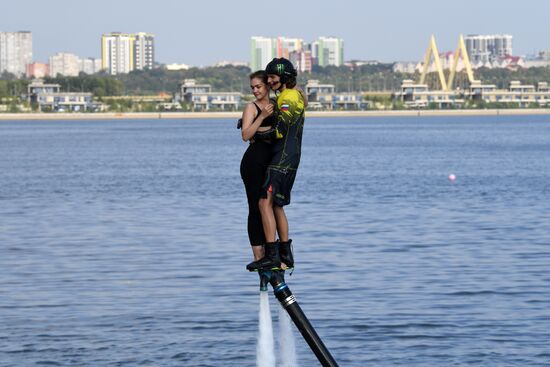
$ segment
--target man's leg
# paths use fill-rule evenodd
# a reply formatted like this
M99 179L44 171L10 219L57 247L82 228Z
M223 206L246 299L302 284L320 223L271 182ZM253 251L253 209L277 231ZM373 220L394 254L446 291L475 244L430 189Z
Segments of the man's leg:
M292 240L289 239L289 231L288 222L284 208L276 205L274 207L274 212L276 220L277 228L280 240L279 246L281 262L283 263L282 268L294 268L294 262L292 250Z
M288 241L289 233L288 221L284 209L285 208L275 205L274 204L273 208L277 229L277 231L279 235L279 239L282 241Z
M260 210L262 222L266 240L268 242L276 242L276 229L277 225L273 206L273 199L272 195L269 191L267 194L267 198L261 198L258 205Z

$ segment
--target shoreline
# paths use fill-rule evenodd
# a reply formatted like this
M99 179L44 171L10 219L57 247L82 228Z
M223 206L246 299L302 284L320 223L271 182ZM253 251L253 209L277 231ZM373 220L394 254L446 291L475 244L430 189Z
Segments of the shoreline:
M139 113L131 112L129 113L0 113L0 121L29 120L105 120L128 119L237 119L241 117L241 112L159 112ZM306 111L306 118L341 117L416 117L439 116L501 116L524 115L550 115L550 108L546 109L493 109L479 110L475 109L469 110L409 110L353 111Z

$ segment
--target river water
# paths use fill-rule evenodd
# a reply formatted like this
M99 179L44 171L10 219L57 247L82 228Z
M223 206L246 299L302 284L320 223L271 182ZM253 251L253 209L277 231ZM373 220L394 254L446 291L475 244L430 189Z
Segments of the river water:
M302 160L288 214L298 268L286 281L340 366L549 366L550 353L550 116L515 116L509 117L422 117L306 119ZM246 201L239 173L240 160L245 149L233 120L193 120L77 121L49 122L0 122L0 366L255 366L258 328L258 276L244 271L251 254L246 235ZM315 366L318 362L296 330L299 366ZM271 295L273 317L279 306Z

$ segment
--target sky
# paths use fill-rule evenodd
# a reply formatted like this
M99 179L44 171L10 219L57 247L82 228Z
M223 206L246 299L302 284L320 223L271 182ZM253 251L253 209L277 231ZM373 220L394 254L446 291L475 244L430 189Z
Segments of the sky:
M48 57L58 52L73 53L81 57L100 57L100 41L102 33L117 31L126 33L145 32L155 34L155 60L161 63L183 63L195 66L212 65L220 61L249 61L250 36L281 36L301 38L310 43L320 36L334 36L344 39L344 60L421 61L431 35L435 34L440 52L455 50L459 34L512 34L514 55L533 54L550 47L550 31L547 26L550 0L524 0L516 2L489 0L436 1L432 0L381 0L293 1L289 0L261 1L200 0L196 1L160 0L96 0L85 2L70 0L38 0L16 1L2 0L0 11L0 31L8 32L27 30L33 32L33 56L35 61L48 62Z

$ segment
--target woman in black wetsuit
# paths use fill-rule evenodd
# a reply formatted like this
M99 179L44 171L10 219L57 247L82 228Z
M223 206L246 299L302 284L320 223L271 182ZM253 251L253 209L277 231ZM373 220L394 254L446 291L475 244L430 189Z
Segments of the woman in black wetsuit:
M250 144L241 161L240 172L246 191L249 209L248 220L248 236L255 260L261 259L264 255L264 249L265 237L258 203L262 193L262 186L265 180L266 169L272 157L271 145L269 139L262 139L257 135L270 129L276 121L272 115L274 107L269 97L269 87L267 81L267 74L263 71L258 71L250 74L250 84L252 92L255 97L255 101L247 104L243 112L241 121L242 137L245 142L249 140Z

